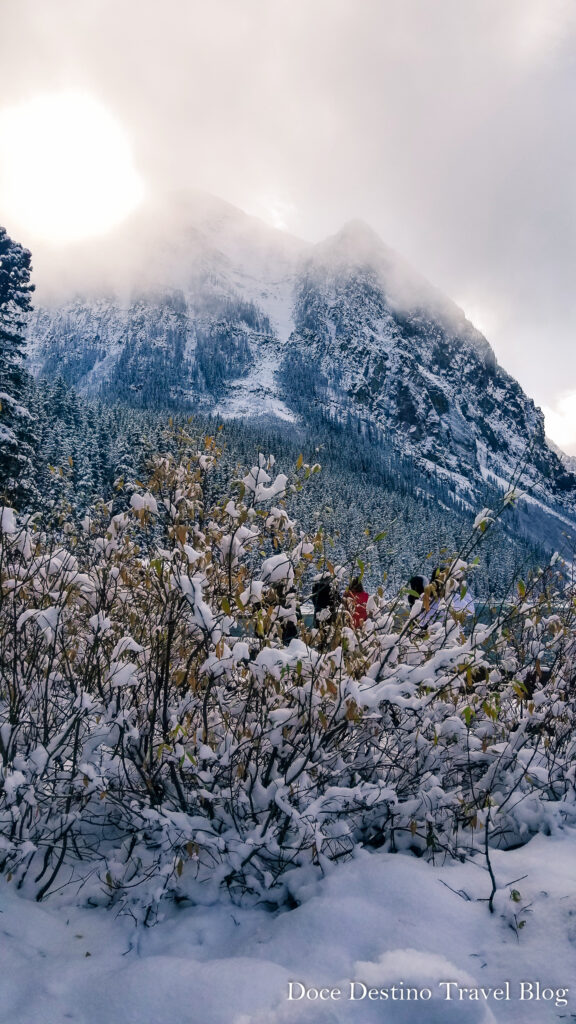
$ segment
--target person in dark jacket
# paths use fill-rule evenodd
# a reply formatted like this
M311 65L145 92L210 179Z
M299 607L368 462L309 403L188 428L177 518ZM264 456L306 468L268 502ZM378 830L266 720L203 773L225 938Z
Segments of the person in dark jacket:
M352 616L353 627L357 629L361 627L368 617L367 606L369 595L363 588L360 578L356 577L351 582L344 596L345 601Z
M333 587L332 575L326 574L313 581L311 598L314 609L314 627L317 628L323 625L327 625L334 621L336 610L336 599Z
M423 593L427 583L426 577L422 575L414 575L409 582L409 589L414 592L408 594L408 602L411 608Z

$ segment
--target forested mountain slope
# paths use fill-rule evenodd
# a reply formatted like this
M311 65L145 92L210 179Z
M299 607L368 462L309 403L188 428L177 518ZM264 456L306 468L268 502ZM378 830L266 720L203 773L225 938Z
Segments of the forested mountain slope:
M148 479L153 456L177 452L179 431L183 428L200 450L211 436L222 450L218 470L209 477L211 497L216 501L226 493L231 479L243 475L257 451L275 455L278 469L290 475L301 453L307 462L321 464L321 472L313 475L300 492L286 496L287 509L312 533L321 526L325 529L328 559L347 567L352 574L364 569L369 587L384 586L388 592L403 586L414 572L430 572L449 553L456 553L471 530L474 516L453 494L446 480L422 473L411 459L397 455L392 448L362 435L358 425L353 433L344 425L325 423L286 425L273 419L223 421L204 415L169 414L163 410L134 409L120 403L80 400L75 390L61 379L32 383L28 399L37 434L36 483L42 497L42 515L61 528L60 515L78 523L94 503L105 500L115 514L128 509L136 482ZM478 595L506 595L512 580L547 559L545 550L523 538L522 506L507 509L502 521L484 538L473 580ZM481 495L482 507L498 504L496 490L487 483Z
M571 525L576 508L576 478L545 439L543 414L497 362L490 345L457 307L412 270L363 223L354 221L335 236L315 246L301 242L214 198L195 194L167 202L160 210L132 222L118 238L77 257L78 267L90 265L90 272L66 269L57 295L38 294L38 306L29 328L29 360L38 376L61 376L85 395L145 407L176 407L224 418L265 417L306 426L333 422L414 462L420 473L444 480L453 496L474 508L487 481L505 487L522 464L522 486L532 497L532 515L525 515L527 529L554 545L556 535Z

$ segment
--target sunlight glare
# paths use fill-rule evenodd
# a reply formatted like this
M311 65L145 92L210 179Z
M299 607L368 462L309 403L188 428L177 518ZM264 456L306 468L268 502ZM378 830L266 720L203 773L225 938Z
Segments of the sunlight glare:
M64 92L39 96L0 111L0 215L16 223L30 236L54 243L71 242L104 234L121 221L140 203L144 195L144 185L134 165L128 140L120 124L104 106L90 95L74 92Z

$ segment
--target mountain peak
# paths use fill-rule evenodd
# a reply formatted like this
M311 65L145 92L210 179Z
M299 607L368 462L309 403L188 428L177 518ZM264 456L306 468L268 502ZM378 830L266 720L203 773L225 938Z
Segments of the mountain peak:
M384 256L389 260L393 258L394 254L384 243L376 231L362 219L357 218L346 222L336 234L330 237L323 243L328 249L341 255L349 262L356 263L373 262L375 258Z
M408 311L420 306L439 316L453 318L457 312L455 305L418 272L398 253L384 242L374 229L361 219L353 219L344 224L340 231L316 246L313 255L314 262L325 268L334 268L347 274L355 270L367 270L374 275L384 290L390 306L398 311Z

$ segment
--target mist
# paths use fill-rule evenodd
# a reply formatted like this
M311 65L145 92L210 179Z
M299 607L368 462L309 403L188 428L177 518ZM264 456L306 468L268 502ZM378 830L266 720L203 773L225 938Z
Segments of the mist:
M161 6L148 0L21 0L3 7L0 17L0 60L3 70L3 107L51 90L79 89L97 98L122 123L151 204L171 192L193 188L213 193L310 243L334 233L349 219L361 217L395 250L461 307L492 344L498 358L533 398L562 418L564 447L576 451L576 404L568 399L576 391L575 310L572 295L576 248L574 193L576 78L574 58L576 11L570 0L401 0L242 0L166 0ZM34 250L40 289L56 279L58 268L74 263L95 279L122 264L121 232L92 246L51 253L33 237L19 238ZM0 198L0 219L11 230L10 213Z

